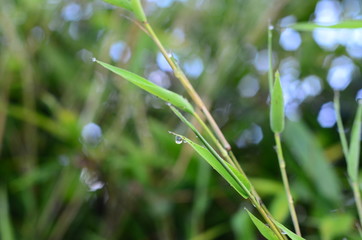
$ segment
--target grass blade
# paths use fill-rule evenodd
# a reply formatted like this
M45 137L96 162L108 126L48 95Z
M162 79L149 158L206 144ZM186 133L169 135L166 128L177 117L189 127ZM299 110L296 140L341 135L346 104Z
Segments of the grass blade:
M136 74L100 61L96 60L96 62L104 67L109 70L113 72L130 82L146 91L183 110L189 113L193 113L194 111L193 107L188 101L188 100L181 96L173 92L163 88L151 82L144 78L143 78Z
M362 21L360 20L347 20L349 21L344 21L336 24L328 25L324 25L311 22L302 22L291 25L290 27L296 30L303 31L312 31L318 28L322 28L339 29L351 29L362 28Z
M299 236L290 230L280 223L274 220L274 223L289 237L293 240L306 240L303 237Z
M9 214L8 198L7 197L6 187L0 186L0 227L1 239L12 240L14 239L13 232L13 231Z
M228 163L224 162L231 171L235 173L237 172L240 174L234 174L238 177L237 178L236 180L230 173L214 156L209 150L202 146L181 135L173 133L176 136L181 138L184 142L188 143L200 156L204 159L223 177L241 196L246 199L248 198L248 194L243 188L240 184L239 181L245 184L245 180L241 177L240 176L241 174L234 168L230 165Z
M262 222L249 211L246 209L247 212L249 216L254 224L258 229L259 231L266 239L271 240L278 240L279 238L275 235L273 231Z
M274 133L279 133L283 131L284 127L284 102L283 93L280 81L280 77L279 72L276 72L275 77L275 81L274 86L272 92L271 101L270 120L271 128Z
M359 102L357 111L353 125L352 130L350 144L349 155L347 159L348 163L347 165L349 177L354 181L357 181L360 151L360 139L361 131L362 111L362 103L361 105Z
M308 128L306 125L301 122L295 122L289 121L286 127L284 134L285 142L307 176L312 182L319 194L330 201L336 204L340 204L342 194L339 180L335 171L326 158L322 148L316 138Z

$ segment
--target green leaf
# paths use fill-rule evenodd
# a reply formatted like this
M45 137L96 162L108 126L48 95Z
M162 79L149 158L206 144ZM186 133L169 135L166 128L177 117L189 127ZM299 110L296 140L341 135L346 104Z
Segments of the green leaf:
M339 181L337 175L325 155L322 148L316 138L308 128L306 125L301 122L295 122L289 121L283 134L286 144L303 170L307 177L320 195L336 204L339 204L342 195Z
M352 130L350 144L349 155L347 159L347 165L349 177L354 181L357 181L359 164L360 150L360 140L361 132L362 110L362 103L361 105L359 102L357 111L353 125Z
M147 20L141 4L140 0L131 0L131 5L133 9L133 11L138 20L139 20L143 22L147 22Z
M339 239L337 238L342 239L342 236L345 236L354 229L354 216L346 213L333 213L320 219L320 225L319 230L320 228L321 239Z
M293 240L306 240L300 236L299 236L290 230L280 223L275 220L274 219L274 223L289 237Z
M246 209L247 212L249 216L253 222L256 227L257 227L259 231L263 236L269 240L278 240L278 238L273 231L257 218L250 212Z
M14 239L13 228L9 212L8 198L7 193L7 189L2 185L0 185L0 233L1 239L5 239L10 240Z
M131 2L128 0L103 0L106 2L115 6L117 6L128 10L133 12L133 7L131 6Z
M171 109L180 119L183 122L189 127L192 129L192 130L196 135L203 143L209 152L217 162L218 163L214 163L218 166L222 166L222 168L226 170L230 176L232 176L235 181L242 187L243 191L247 196L248 194L246 193L251 191L251 185L248 179L241 173L232 166L226 162L219 155L210 145L206 140L200 133L183 115L175 108L171 105L170 107ZM181 136L179 136L183 138L185 137Z
M95 61L104 67L120 76L139 87L146 91L183 110L189 113L193 113L194 111L193 107L188 101L188 100L181 96L173 92L163 88L131 72L125 70L97 60Z
M322 28L341 29L351 29L362 28L362 21L360 20L348 20L336 24L328 25L324 25L318 24L311 22L302 22L291 25L290 27L296 30L303 31L312 31L318 28Z
M279 133L283 131L284 127L284 102L283 93L280 81L280 77L279 72L276 72L275 77L275 81L272 93L271 99L270 120L271 128L274 133Z
M224 178L240 195L246 199L248 198L248 194L247 193L240 184L239 181L241 182L246 181L242 178L240 178L240 173L237 175L238 179L235 179L228 171L213 155L209 150L202 146L181 135L173 133L176 136L180 137L183 141L188 143L201 157L205 160ZM224 162L227 166L233 173L238 172L237 170L230 165L228 163Z

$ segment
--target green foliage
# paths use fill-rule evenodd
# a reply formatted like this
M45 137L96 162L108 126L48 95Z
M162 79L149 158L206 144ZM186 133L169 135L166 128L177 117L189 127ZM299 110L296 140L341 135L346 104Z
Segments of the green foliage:
M247 212L252 221L258 229L260 232L266 239L271 240L278 240L278 238L270 228L268 227L256 217L249 211L246 209Z
M308 177L313 184L317 188L317 192L329 201L340 202L341 196L340 185L336 174L334 170L328 162L322 149L316 139L303 123L290 121L286 126L285 132L283 134L286 140L286 144L292 152L296 159L300 165L308 175Z
M349 177L354 181L357 181L358 175L359 166L360 152L360 143L361 133L362 111L362 104L358 104L358 107L351 133L351 138L350 143L349 154L347 158L347 165Z
M171 104L189 113L193 113L194 111L193 107L188 101L188 100L177 94L161 87L160 87L153 83L135 74L120 68L118 68L103 62L97 60L97 63L108 69L113 72L122 77L141 88Z
M290 230L280 223L276 221L274 221L277 226L281 229L282 229L285 234L289 236L292 240L302 240L305 239L297 235Z
M202 160L188 144L177 145L168 131L178 132L190 139L188 128L172 115L164 102L171 99L174 106L191 113L187 121L205 137L192 140L213 159L225 156L193 118L198 114L202 120L204 114L180 96L190 99L172 72L161 67L159 50L150 37L140 27L144 26L145 16L141 10L141 1L119 0L105 1L128 11L94 1L81 0L77 1L18 0L3 1L0 10L0 205L0 239L92 239L96 240L105 239L256 239L260 236L246 212L237 210L252 205L237 194ZM302 44L296 51L286 51L279 45L280 35L283 31L278 25L285 16L295 16L298 21L304 21L314 14L316 1L282 1L278 2L262 0L224 1L175 1L167 8L159 7L160 1L142 1L149 22L167 51L174 56L209 109L231 145L233 152L271 213L286 226L293 226L285 211L286 205L278 167L275 163L274 139L268 130L270 114L267 99L272 89L268 87L266 71L259 69L258 61L267 47L267 18L275 27L272 35L274 71L293 61L293 71L303 86L307 77L313 75L318 77L322 90L319 95L306 97L298 106L300 122L287 122L282 138L288 173L297 206L297 214L303 214L302 233L309 239L359 239L355 225L357 218L355 206L345 206L352 197L337 130L320 127L316 121L321 104L331 100L332 93L325 80L334 57L343 55L350 58L356 69L360 68L359 60L349 56L342 44L334 51L325 51L316 44L310 32L301 33ZM360 86L358 70L355 77L341 95L341 114L348 139L357 139L355 133L351 138L353 118L356 114L355 101L352 97ZM82 128L91 121L102 128L102 138L98 145L88 146L82 139ZM90 62L93 56L120 69L125 78L132 76L130 80L111 81L118 77L100 65ZM241 94L250 75L256 80L257 92L249 97ZM252 185L225 163L235 184L240 181L249 189ZM162 98L144 94L126 81L136 83ZM166 82L167 91L150 85L147 79ZM258 124L260 142L256 144L254 132L248 128ZM199 77L192 74L199 62L202 66Z
M344 21L334 24L326 25L318 24L310 22L302 22L296 23L290 26L292 28L296 30L303 31L313 31L314 29L321 28L340 29L355 29L362 28L362 21L358 20L346 20L348 21Z
M284 129L284 100L283 91L281 85L279 72L276 72L275 76L275 80L273 88L271 97L270 116L270 122L271 128L274 133L281 133Z

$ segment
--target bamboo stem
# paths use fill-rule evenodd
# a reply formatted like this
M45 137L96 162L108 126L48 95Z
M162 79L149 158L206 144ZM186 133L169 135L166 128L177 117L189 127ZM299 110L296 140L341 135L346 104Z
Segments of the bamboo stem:
M280 136L280 134L276 133L275 132L275 137L277 154L279 163L279 165L282 177L283 183L285 190L287 196L290 213L293 223L297 235L301 236L301 233L297 216L295 209L294 204L293 198L291 193L288 179L286 171L286 166L285 162L281 145Z

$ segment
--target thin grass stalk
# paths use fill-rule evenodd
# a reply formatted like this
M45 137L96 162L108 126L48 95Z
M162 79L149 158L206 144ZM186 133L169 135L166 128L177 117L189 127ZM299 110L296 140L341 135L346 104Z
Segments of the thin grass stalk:
M342 147L343 152L347 162L348 164L349 152L350 148L349 150L347 139L345 133L340 110L340 95L339 91L334 91L334 105L337 123L337 127ZM360 229L362 225L362 203L359 185L357 181L351 179L351 186L356 204L358 214L359 218L359 231L361 237L362 233Z
M268 60L269 68L270 68L268 72L268 76L269 92L271 98L273 86L273 79L272 62L272 31L274 27L270 24L269 23L268 32Z
M231 150L231 147L215 121L204 103L201 98L195 90L183 72L175 63L168 54L162 44L153 30L149 23L145 22L144 25L149 34L154 41L169 64L173 70L175 75L180 81L190 96L196 104L201 110L207 119L210 125L220 140L222 144L227 151Z
M295 210L293 198L290 189L288 178L286 171L286 166L283 154L280 138L280 134L276 133L275 134L276 148L279 164L280 172L281 170L282 179L285 190L287 196L289 209L293 224L297 235L301 236L301 233L299 224L296 212Z
M360 191L358 182L357 181L353 181L352 183L352 187L355 200L359 217L359 221L360 225L359 227L361 227L362 225L362 204ZM360 234L361 236L361 231Z

